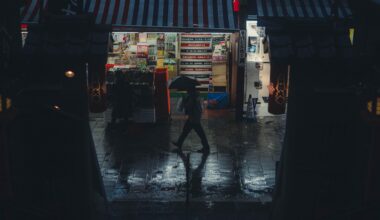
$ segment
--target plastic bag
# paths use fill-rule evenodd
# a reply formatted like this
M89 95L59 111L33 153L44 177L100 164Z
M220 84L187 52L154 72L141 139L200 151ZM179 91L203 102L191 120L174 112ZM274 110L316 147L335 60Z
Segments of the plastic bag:
M184 112L184 108L183 97L179 98L177 102L176 107L177 112Z

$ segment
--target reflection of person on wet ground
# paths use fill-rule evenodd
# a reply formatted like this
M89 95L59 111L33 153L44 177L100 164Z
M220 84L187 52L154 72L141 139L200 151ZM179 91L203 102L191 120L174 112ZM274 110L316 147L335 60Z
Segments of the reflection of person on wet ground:
M209 154L208 152L204 152L202 155L202 158L200 163L196 169L192 170L191 167L190 160L188 160L186 155L185 155L181 150L177 152L183 161L185 168L186 172L192 172L191 173L190 178L189 182L190 180L191 185L189 186L190 188L189 190L194 194L196 195L201 193L202 191L202 179L203 175L202 174L202 170L203 170ZM187 173L188 176L189 173Z
M204 131L201 125L201 121L202 107L200 101L199 94L196 90L194 86L193 88L188 89L187 93L188 93L187 97L183 100L183 106L185 110L185 113L188 117L181 134L177 142L172 143L180 149L181 149L184 141L192 129L194 129L198 136L200 137L203 147L199 152L209 152L210 148Z

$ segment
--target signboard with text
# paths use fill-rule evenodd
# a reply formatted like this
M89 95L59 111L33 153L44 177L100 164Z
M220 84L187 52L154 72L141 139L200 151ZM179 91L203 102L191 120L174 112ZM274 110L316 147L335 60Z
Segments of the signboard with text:
M239 66L243 66L245 65L246 51L246 31L244 30L240 30L239 43L238 60L238 64Z

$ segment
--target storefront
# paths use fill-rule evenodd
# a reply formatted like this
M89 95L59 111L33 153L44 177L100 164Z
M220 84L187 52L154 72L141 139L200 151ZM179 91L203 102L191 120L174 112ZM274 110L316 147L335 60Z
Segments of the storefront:
M231 70L237 67L233 52L237 47L238 38L237 21L237 15L233 10L233 1L207 0L159 0L155 1L149 0L113 0L109 1L93 0L88 0L83 3L85 13L93 14L96 25L112 26L112 33L110 33L110 44L107 63L105 71L106 75L104 83L108 80L113 83L111 78L118 70L125 73L133 71L134 77L135 86L143 86L141 81L135 81L139 76L138 72L151 73L154 77L144 77L152 81L143 83L153 91L157 93L157 85L165 86L171 78L181 75L185 75L196 78L200 83L199 89L204 97L217 93L223 97L223 105L209 107L228 107L229 97L237 95L232 89L231 82L235 72ZM39 5L37 0L30 0L21 12L24 24L35 23L39 21L39 8L45 8L47 0ZM167 78L160 82L155 81L157 71L167 73ZM152 94L153 103L157 96Z
M245 85L245 101L250 95L257 100L257 104L256 109L258 116L262 116L282 114L286 113L286 109L288 93L288 88L290 84L289 77L291 73L292 64L306 61L315 60L334 59L338 57L344 57L346 49L351 45L346 45L350 40L349 28L353 27L350 23L352 13L346 0L340 1L340 4L333 4L329 1L300 1L298 2L286 1L282 4L278 1L272 2L257 0L251 2L246 23L247 37L247 55ZM244 106L246 110L248 106Z
M157 68L166 68L168 71L169 80L180 75L184 75L196 78L200 83L199 90L213 92L213 90L227 92L228 67L229 63L227 61L229 57L231 33L197 33L193 32L189 33L167 32L113 32L112 37L113 45L112 50L109 54L108 65L120 68L139 68L148 69L153 71Z

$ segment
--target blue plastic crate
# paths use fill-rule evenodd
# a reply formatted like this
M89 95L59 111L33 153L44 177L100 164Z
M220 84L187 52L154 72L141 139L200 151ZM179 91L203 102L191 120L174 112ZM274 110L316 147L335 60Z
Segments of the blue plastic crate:
M222 109L227 108L229 104L229 100L228 93L209 93L208 96L208 108L211 109Z

